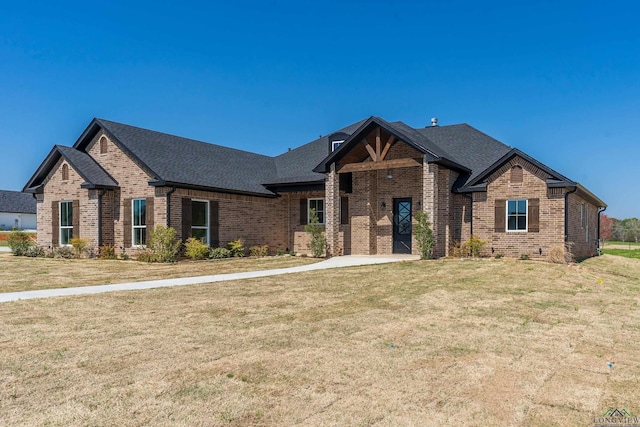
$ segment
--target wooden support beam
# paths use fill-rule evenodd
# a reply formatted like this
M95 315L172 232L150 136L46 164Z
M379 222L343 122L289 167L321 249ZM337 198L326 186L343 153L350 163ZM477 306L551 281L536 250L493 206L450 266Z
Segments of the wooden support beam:
M389 150L393 144L394 142L395 136L391 135L388 140L380 156L379 160L384 160Z
M375 152L366 139L364 139L363 142L365 145L365 147L369 153L369 154L371 157L371 158L375 163L378 159L377 156Z
M422 166L422 159L406 158L404 159L397 159L385 161L371 162L351 163L340 167L336 172L341 173L356 172L374 170L391 169L407 167L415 167Z
M381 142L380 127L379 127L377 128L376 129L376 134L375 138L376 146L376 155L378 160L382 160L381 155Z

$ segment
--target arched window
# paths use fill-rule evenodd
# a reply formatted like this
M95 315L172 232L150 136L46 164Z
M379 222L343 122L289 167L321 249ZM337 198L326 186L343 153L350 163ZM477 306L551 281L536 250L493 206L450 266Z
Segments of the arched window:
M103 154L107 153L107 138L104 136L103 135L100 139L99 143L100 145L100 153Z
M64 181L68 181L69 179L69 167L66 163L62 165L62 171L61 169L62 179Z
M522 183L523 181L523 170L521 166L517 165L513 167L512 166L511 173L510 182L513 183Z

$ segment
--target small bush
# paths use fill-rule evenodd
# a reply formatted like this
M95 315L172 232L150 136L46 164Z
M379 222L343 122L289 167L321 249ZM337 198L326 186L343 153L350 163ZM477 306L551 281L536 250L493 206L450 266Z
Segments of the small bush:
M77 259L81 258L88 245L88 241L86 239L78 238L74 238L70 239L70 241L71 246L72 245L75 256Z
M114 246L106 245L99 247L99 253L98 258L104 260L112 260L117 259Z
M31 238L29 234L23 231L14 229L12 230L7 239L7 243L10 248L13 255L18 256L26 256L30 249L36 246L35 241Z
M421 259L431 259L433 255L433 248L435 244L435 240L428 215L425 211L419 210L415 216L417 223L414 227L414 233L420 252Z
M326 239L324 235L324 227L319 224L319 219L315 212L315 209L310 209L309 214L310 219L309 224L305 225L304 230L311 235L311 239L309 244L309 248L311 251L313 256L317 258L324 257L327 244Z
M291 250L289 253L290 256L296 256L296 254L295 250Z
M29 248L25 254L25 256L30 257L45 257L47 254L43 247L33 246Z
M499 253L495 255L495 259L499 259L503 258L504 255L500 253Z
M205 259L209 256L210 248L202 240L192 237L191 237L186 240L185 245L185 255L189 258L193 260L201 260Z
M463 243L458 242L454 242L450 249L450 256L458 258L475 257L473 258L482 256L482 250L486 242L472 235L470 239Z
M529 260L529 258L530 258L528 254L521 254L520 259L523 260Z
M69 246L62 246L55 248L52 250L52 254L53 258L71 259L75 257L75 252L73 248Z
M574 257L572 252L573 242L567 242L563 245L557 245L550 248L546 257L546 262L561 264L570 263L574 261Z
M250 250L250 256L255 257L264 257L268 256L269 252L269 250L268 245L256 245L251 247L250 246L249 252Z
M227 244L227 248L231 252L231 256L234 257L244 257L245 255L245 250L244 243L241 238L236 240L232 241Z
M136 256L136 260L140 262L145 262L150 263L157 262L155 254L149 248L145 248L138 252ZM121 258L124 259L129 259L128 255L126 254L122 254L122 256L126 256L126 258Z
M482 254L482 250L484 246L487 242L480 239L472 235L470 239L464 243L463 247L469 256L474 257L480 257Z
M219 247L217 248L213 248L211 249L209 254L209 258L214 259L219 259L230 258L231 256L231 251L228 249L223 247Z
M283 250L278 250L276 253L277 256L283 256L285 255L285 251Z
M158 226L150 233L149 242L146 248L139 253L137 258L139 261L150 262L173 263L177 261L178 255L180 249L181 243L176 236L176 230L171 227Z

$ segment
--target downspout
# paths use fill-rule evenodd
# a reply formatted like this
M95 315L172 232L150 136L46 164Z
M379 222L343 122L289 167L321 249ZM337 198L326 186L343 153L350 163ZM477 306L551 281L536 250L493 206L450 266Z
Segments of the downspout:
M106 189L102 189L98 194L98 213L97 211L98 219L98 250L102 245L103 241L102 218L102 199L103 195L105 195L107 191Z
M600 238L600 233L601 215L606 209L608 207L604 206L606 207L599 207L598 210L597 231L597 251L598 255L601 255Z
M166 220L167 228L171 227L171 194L175 192L176 190L176 186L174 185L171 190L169 190L166 194L166 201L167 205L166 212L167 216Z
M575 193L578 189L577 185L576 187L575 185L574 189L565 193L565 208L564 229L565 233L564 238L565 242L568 242L568 231L569 213L568 206L569 195Z

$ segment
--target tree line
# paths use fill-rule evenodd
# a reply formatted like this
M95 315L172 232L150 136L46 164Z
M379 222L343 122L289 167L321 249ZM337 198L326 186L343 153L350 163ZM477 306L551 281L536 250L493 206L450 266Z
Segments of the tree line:
M600 221L600 238L606 241L611 240L627 242L640 242L640 220L636 218L618 219L610 217L602 213Z

